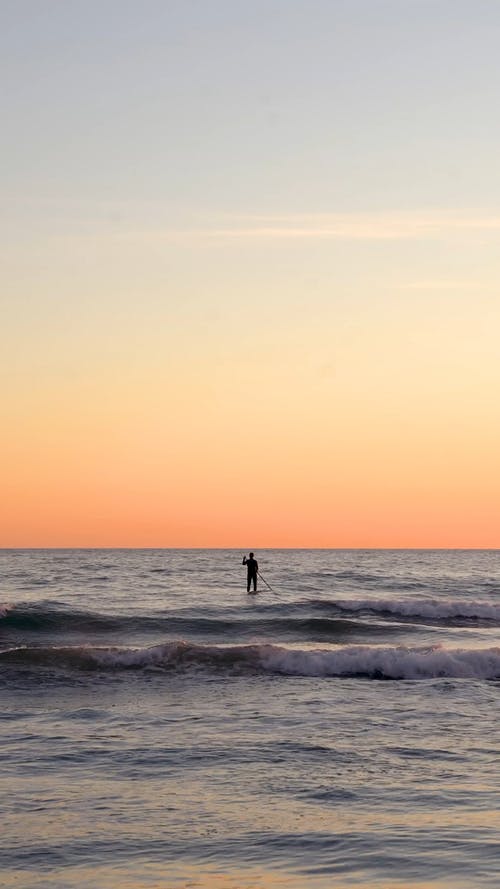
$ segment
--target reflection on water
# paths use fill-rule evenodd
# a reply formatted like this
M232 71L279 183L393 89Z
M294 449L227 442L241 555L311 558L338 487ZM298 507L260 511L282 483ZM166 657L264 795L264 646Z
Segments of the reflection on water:
M361 884L355 876L347 881L335 877L333 883L331 877L315 876L299 877L291 873L255 868L228 872L204 867L180 868L176 865L148 863L142 863L136 870L133 862L111 867L78 868L66 867L59 873L51 873L49 877L41 875L36 876L27 869L12 871L2 871L2 889L65 889L350 889ZM375 879L369 882L370 889L471 889L471 883L457 879L426 882L410 880L402 882L396 879L385 878L381 880Z

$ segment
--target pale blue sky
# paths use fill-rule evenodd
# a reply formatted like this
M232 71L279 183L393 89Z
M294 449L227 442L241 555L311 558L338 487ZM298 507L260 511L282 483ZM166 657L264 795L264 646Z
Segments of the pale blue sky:
M498 93L500 84L500 5L492 0L258 0L194 0L151 2L3 0L0 9L0 52L4 89L2 167L3 193L13 199L81 202L78 212L87 216L92 201L97 216L122 200L127 206L114 209L126 221L133 202L144 202L138 213L157 222L157 212L147 204L160 204L162 219L201 213L307 213L435 208L496 209L500 198Z
M2 164L5 292L11 294L9 318L16 331L26 325L61 333L56 350L75 348L62 340L68 316L77 320L72 335L83 337L83 350L107 328L152 331L157 323L192 332L212 321L218 331L224 319L235 334L250 306L274 338L303 325L308 306L319 324L357 324L368 306L378 305L383 316L399 301L411 315L435 304L462 317L465 305L473 317L482 305L488 312L499 281L498 254L500 169L498 95L500 80L500 4L486 0L315 0L136 2L79 0L5 1L0 6L0 56L4 86Z

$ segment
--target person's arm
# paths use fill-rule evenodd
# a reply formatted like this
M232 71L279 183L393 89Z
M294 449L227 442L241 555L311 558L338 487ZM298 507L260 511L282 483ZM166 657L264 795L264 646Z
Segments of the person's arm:
M244 556L242 562L242 563L244 566L247 562L246 556Z

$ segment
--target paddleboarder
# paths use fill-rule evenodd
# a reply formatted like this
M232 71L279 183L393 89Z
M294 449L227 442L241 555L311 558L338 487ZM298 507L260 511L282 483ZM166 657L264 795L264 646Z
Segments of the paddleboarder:
M247 593L250 593L251 586L253 583L253 592L257 593L257 585L258 563L254 557L254 553L250 551L248 559L246 556L243 557L242 564L247 566Z

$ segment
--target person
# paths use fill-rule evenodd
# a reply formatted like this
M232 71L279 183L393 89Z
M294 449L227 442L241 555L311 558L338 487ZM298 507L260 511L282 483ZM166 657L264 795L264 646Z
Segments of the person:
M254 557L254 553L250 551L248 559L245 555L243 558L242 564L247 566L247 593L250 593L250 587L253 582L253 590L255 594L257 591L257 585L258 563Z

